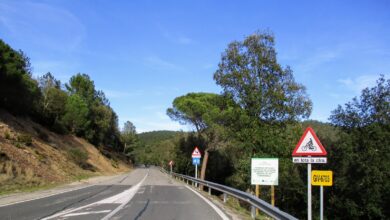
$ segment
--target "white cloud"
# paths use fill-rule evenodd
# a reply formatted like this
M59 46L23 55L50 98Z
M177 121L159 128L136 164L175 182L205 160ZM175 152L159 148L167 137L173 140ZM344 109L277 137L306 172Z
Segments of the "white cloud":
M21 41L27 41L27 43L44 48L52 49L65 52L72 51L78 47L86 35L86 30L84 26L76 16L69 12L69 11L46 4L33 2L6 1L0 2L0 27L4 28L5 33Z
M300 72L309 72L314 70L320 66L328 62L330 62L340 57L343 52L343 50L340 46L340 48L324 49L322 48L317 50L317 51L306 58L300 59L303 61L298 63L297 68Z
M157 24L157 26L161 33L164 38L173 43L177 44L188 45L194 43L194 40L189 37L182 34L170 31L164 27L160 24Z
M379 75L362 75L353 79L349 78L336 80L339 81L337 82L344 86L348 89L352 91L357 94L360 94L362 90L368 87L372 87L375 86L376 82L376 81L379 77Z
M148 65L151 65L155 67L171 69L180 70L182 70L183 69L179 66L175 64L165 60L159 57L155 56L150 56L145 59Z

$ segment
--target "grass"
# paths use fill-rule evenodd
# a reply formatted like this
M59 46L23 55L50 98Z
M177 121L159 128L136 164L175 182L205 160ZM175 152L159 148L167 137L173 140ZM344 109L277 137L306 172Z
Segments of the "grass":
M56 186L61 185L60 183L50 183L39 185L27 184L24 182L12 181L9 183L2 183L0 187L0 196L7 195L12 193L27 192L32 192L40 190L44 190L52 188Z
M74 176L74 180L76 181L80 181L86 179L96 176L98 176L94 173L80 173L82 174L78 174Z

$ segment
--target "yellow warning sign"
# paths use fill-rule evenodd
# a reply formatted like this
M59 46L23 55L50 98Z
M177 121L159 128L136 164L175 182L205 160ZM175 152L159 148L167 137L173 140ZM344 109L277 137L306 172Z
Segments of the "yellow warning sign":
M312 185L317 186L332 186L333 184L333 172L331 171L327 171L313 170L311 176L311 180Z

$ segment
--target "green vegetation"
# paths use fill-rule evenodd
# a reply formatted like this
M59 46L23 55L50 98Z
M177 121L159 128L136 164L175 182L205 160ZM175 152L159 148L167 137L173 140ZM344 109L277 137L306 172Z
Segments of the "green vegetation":
M75 163L81 167L86 167L88 165L87 160L88 160L88 156L87 152L81 149L77 148L72 148L68 150L68 154L70 159L74 161Z
M31 146L32 144L32 139L31 135L27 134L20 134L19 136L18 134L17 141L17 142L21 143L27 146Z
M388 207L390 201L390 80L381 75L374 87L364 89L359 97L334 110L331 115L329 124L316 121L305 121L311 113L312 105L304 86L295 81L292 70L279 64L274 46L274 35L267 33L258 32L241 41L233 41L222 54L221 60L214 75L214 80L223 90L222 94L204 93L189 93L174 99L171 108L167 109L167 114L171 119L194 127L195 132L181 132L161 131L149 132L137 135L135 126L128 120L120 132L118 128L118 118L102 91L96 91L93 80L86 74L75 74L64 87L50 72L36 80L32 78L29 60L23 52L14 50L0 39L0 107L14 114L27 116L57 132L75 134L104 149L123 153L134 163L159 165L167 168L170 160L174 160L174 171L193 176L194 170L190 156L195 146L199 147L203 154L200 178L229 185L244 191L252 191L253 187L250 183L250 158L255 157L279 157L279 184L276 188L276 206L285 211L299 218L306 218L306 165L292 163L291 153L305 128L309 126L313 127L328 153L328 164L315 164L312 169L328 169L334 171L334 186L325 188L326 198L325 207L328 219L386 219L390 214ZM71 159L87 169L87 153L74 149L68 152ZM7 132L4 138L15 140L15 146L32 145L32 137L24 136L13 137ZM316 216L319 208L317 188L313 186L313 211ZM268 187L262 187L261 198L270 202ZM3 166L4 173L11 175L14 171L8 166ZM117 166L117 161L112 158L112 166ZM39 137L46 138L43 132Z
M98 146L103 146L112 151L122 152L124 147L118 127L118 119L116 114L111 107L103 92L95 89L94 83L87 74L75 74L64 87L59 80L55 79L54 75L50 72L36 79L32 78L30 62L26 55L21 51L16 51L9 46L4 41L0 40L0 108L3 108L13 114L26 116L58 133L70 133L85 138L90 142ZM28 146L32 144L32 137L25 136L17 137L17 145L23 144ZM38 132L40 138L45 139L47 135ZM7 134L5 136L8 140L11 136Z
M167 131L161 130L163 131L156 131L146 132L138 134L139 141L143 144L148 145L150 145L156 143L173 138L176 135L180 133L181 132L173 131Z
M314 164L312 169L325 169L334 171L334 186L325 188L325 211L327 219L386 219L389 215L390 193L390 80L381 76L374 87L364 89L360 97L334 110L330 118L331 123L324 123L310 120L302 121L310 116L312 104L303 86L295 82L292 71L289 67L284 68L277 62L273 35L266 33L255 33L241 42L236 41L231 43L223 54L214 78L216 82L223 90L223 94L199 93L190 93L176 98L167 113L172 119L194 127L195 132L179 133L173 137L146 144L135 149L136 159L168 168L168 161L173 160L175 172L192 175L194 171L190 156L195 145L203 152L201 177L247 191L254 191L250 183L250 158L255 157L279 157L279 184L276 188L276 206L299 218L306 218L306 213L306 166L302 164L293 164L291 160L292 151L306 127L313 127L328 153L328 164ZM318 187L313 187L313 216L318 216L319 204ZM260 198L270 202L269 187L262 187Z

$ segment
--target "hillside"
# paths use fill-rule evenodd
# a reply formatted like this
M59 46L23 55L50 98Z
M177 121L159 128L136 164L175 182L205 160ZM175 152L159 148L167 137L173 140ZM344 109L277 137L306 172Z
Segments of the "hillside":
M160 130L162 131L156 131L146 132L138 134L138 135L140 142L146 145L150 145L155 143L170 139L182 132L176 131Z
M60 135L52 132L27 118L19 118L12 115L5 111L0 109L0 194L24 190L29 190L72 181L96 175L110 175L128 171L131 167L111 153L105 152L104 155L94 146L85 140L72 135Z

